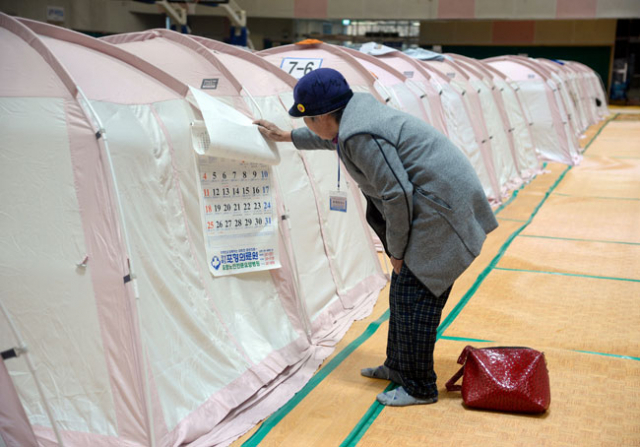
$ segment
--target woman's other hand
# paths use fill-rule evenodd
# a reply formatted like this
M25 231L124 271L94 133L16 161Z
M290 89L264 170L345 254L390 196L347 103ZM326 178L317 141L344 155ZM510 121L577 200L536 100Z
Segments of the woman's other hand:
M393 257L390 257L390 261L392 265L393 269L396 274L400 274L401 269L403 264L403 260L400 260Z
M291 135L291 131L284 131L274 124L266 120L257 120L252 123L258 125L258 129L263 136L267 139L277 142L292 142Z

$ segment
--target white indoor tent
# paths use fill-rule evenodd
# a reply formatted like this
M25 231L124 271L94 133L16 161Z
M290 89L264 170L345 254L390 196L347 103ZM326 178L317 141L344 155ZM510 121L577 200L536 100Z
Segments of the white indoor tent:
M506 195L507 187L514 165L511 155L505 152L508 148L502 148L495 142L491 130L497 130L501 124L496 121L497 117L492 113L488 113L488 108L483 109L482 100L476 86L472 85L470 76L446 55L443 61L429 60L422 62L427 66L441 75L450 79L450 84L458 93L465 104L471 118L470 122L476 136L477 142L483 155L483 160L489 172L495 177L496 187L496 198L498 202Z
M383 102L397 109L411 114L426 122L430 120L430 115L420 97L421 93L416 89L408 85L406 76L397 70L367 55L354 50L329 44L316 40L311 39L294 44L277 47L261 51L256 53L276 66L290 72L299 78L303 73L289 67L312 63L314 68L333 68L341 72L345 77L354 91L367 92L371 93Z
M354 92L369 92L379 100L386 103L393 100L388 91L381 87L379 80L352 57L345 52L339 47L311 39L291 45L285 45L261 51L256 54L298 79L304 75L305 71L300 71L301 67L308 70L324 67L333 68L341 72L349 83ZM305 60L301 61L302 56Z
M569 86L569 93L574 103L577 115L576 119L578 120L584 131L590 124L596 122L600 119L595 99L593 99L590 91L586 89L582 82L581 73L574 70L569 65L559 61L545 60L552 69L556 68L557 72L564 76Z
M470 85L476 90L480 103L491 142L491 147L494 154L494 159L500 163L494 165L497 170L498 179L504 193L520 185L523 181L520 177L517 157L512 137L509 131L509 123L505 113L502 98L497 95L492 79L486 77L480 69L466 62L459 56L447 54L449 62L468 76Z
M436 59L433 52L426 51L406 51L408 55L418 62L423 69L431 76L431 80L438 90L449 136L452 140L463 152L471 163L479 177L486 195L492 203L499 203L501 196L500 188L495 171L491 154L483 143L482 132L472 118L475 116L464 96L464 92L456 88L451 82L451 78L430 66L427 62L431 60L444 60L442 54Z
M459 55L455 55L456 60L472 67L481 75L483 80L490 89L493 95L501 117L505 126L510 147L521 179L526 181L539 172L540 162L535 152L535 147L526 117L526 113L514 90L506 81L506 76L489 65L475 59Z
M440 98L441 90L438 84L432 82L432 76L422 67L418 61L396 49L372 42L360 46L359 51L375 57L402 73L408 79L407 84L412 87L416 87L419 96L423 103L428 116L428 122L434 127L450 137L445 121L444 112Z
M553 80L556 84L567 112L570 118L569 121L575 136L579 137L587 127L591 118L587 118L584 112L591 113L591 110L587 110L586 107L581 107L580 100L580 92L575 90L575 84L571 82L570 73L566 70L562 69L561 65L547 59L539 58L534 61L546 69Z
M440 131L446 134L446 130L441 127L443 121L438 121L433 119L430 113L430 108L422 100L423 93L411 81L408 77L398 70L374 57L359 51L349 48L342 49L352 56L369 71L380 81L380 85L385 88L393 99L389 104L422 120L429 123Z
M520 59L523 64L535 67L541 74L551 88L561 115L568 141L569 147L573 150L579 153L580 149L577 139L581 132L579 128L579 124L575 122L576 118L572 112L572 107L571 101L567 92L569 89L564 87L565 80L554 72L542 61L531 58L526 58L522 56L514 56Z
M573 165L579 163L580 157L575 135L571 131L566 113L554 82L548 80L547 72L536 63L526 58L517 56L503 56L484 60L488 64L507 75L517 85L517 91L522 101L530 111L532 122L531 130L540 156L545 160L569 164Z
M610 113L607 106L607 100L606 89L598 73L582 63L573 61L559 61L565 67L575 73L579 84L584 95L584 101L587 107L594 111L593 116L596 121L603 120Z
M308 380L354 319L368 314L385 280L359 209L354 206L341 216L330 215L317 195L330 186L315 182L291 147L279 147L284 162L273 171L277 216L285 215L290 222L279 221L277 237L282 268L227 276L210 275L201 208L200 157L194 150L191 124L223 118L207 115L208 100L249 112L240 84L200 46L169 37L164 48L176 60L188 58L202 79L217 79L221 95L215 100L201 93L193 100L186 81L196 74L183 71L179 78L116 46L65 29L2 15L0 21L2 60L2 167L3 217L1 242L3 271L0 339L4 348L28 345L28 353L5 363L25 412L15 435L22 445L31 445L35 436L42 445L55 445L57 438L71 446L220 445L231 441L288 400ZM286 115L283 105L255 96L254 101L267 118ZM0 415L18 421L20 403L2 398ZM296 272L308 275L300 288ZM291 89L291 83L283 80L278 88Z

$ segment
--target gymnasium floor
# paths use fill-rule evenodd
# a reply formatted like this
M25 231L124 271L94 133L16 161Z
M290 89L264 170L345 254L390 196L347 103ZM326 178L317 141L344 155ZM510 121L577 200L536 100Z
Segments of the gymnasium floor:
M581 142L586 149L583 162L574 168L551 163L544 166L547 172L513 193L510 199L495 211L501 226L490 235L479 258L457 282L444 311L434 358L441 398L435 405L385 409L374 399L390 382L360 377L360 368L383 363L388 322L388 287L383 291L371 316L355 324L310 383L285 406L232 446L385 446L640 446L640 109L616 109L608 120L590 128ZM546 414L533 416L464 409L460 393L447 393L443 384L458 370L457 357L467 344L479 347L498 345L529 346L545 352L551 381L551 407Z

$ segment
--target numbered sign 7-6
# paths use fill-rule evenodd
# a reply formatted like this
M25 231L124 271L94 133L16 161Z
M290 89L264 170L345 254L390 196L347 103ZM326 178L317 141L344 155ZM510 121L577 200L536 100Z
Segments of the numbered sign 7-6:
M287 57L282 60L280 68L284 70L294 77L298 79L312 71L321 67L322 63L322 58L289 58Z

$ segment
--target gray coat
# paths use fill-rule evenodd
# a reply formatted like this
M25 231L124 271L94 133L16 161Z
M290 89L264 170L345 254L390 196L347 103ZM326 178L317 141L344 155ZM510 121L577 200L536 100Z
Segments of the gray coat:
M345 108L339 127L338 141L342 162L374 209L367 210L367 219L382 241L388 254L398 259L403 259L407 266L420 281L437 296L444 292L464 271L479 254L487 234L498 226L497 222L475 171L461 151L443 135L419 119L381 104L370 94L356 93ZM299 149L337 149L333 142L321 139L306 128L293 130L292 137L294 145Z

